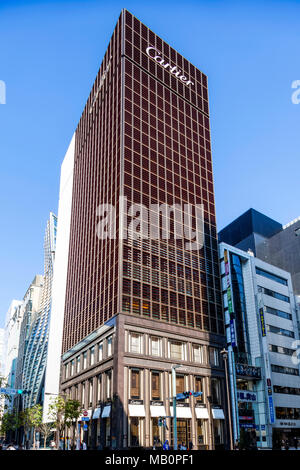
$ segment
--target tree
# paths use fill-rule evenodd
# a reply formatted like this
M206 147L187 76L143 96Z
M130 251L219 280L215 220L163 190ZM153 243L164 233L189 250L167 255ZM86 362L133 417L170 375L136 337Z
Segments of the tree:
M33 445L34 449L36 446L35 437L37 428L42 424L42 406L39 404L37 404L32 407L26 409L20 413L21 425L25 426L24 427L25 434L26 436L30 428L33 428Z
M40 404L36 404L31 408L29 408L29 417L31 425L33 428L33 447L35 450L36 446L36 431L38 427L42 424L43 409Z
M11 413L8 412L3 414L2 418L1 427L1 433L5 434L9 431L15 431L21 424L19 415L13 412Z
M37 428L38 432L40 432L44 437L44 448L46 448L46 443L47 439L51 433L52 432L53 424L54 423L49 422L45 422L47 423L41 423Z
M60 436L64 435L66 427L69 428L72 426L73 422L77 420L81 413L81 405L79 401L68 398L64 395L59 395L53 399L49 407L49 419L54 422L57 432L57 445L58 447ZM73 441L75 438L75 427L73 430Z

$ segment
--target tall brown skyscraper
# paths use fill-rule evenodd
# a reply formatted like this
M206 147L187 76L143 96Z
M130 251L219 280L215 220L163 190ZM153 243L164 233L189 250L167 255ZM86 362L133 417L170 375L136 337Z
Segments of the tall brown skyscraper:
M225 343L218 259L209 120L207 77L127 11L123 9L117 24L75 134L73 184L68 263L65 298L62 361L61 390L81 401L90 418L87 432L82 430L82 437L90 447L124 447L160 445L164 439L173 440L171 417L166 419L167 427L159 425L159 419L173 414L170 399L172 395L171 367L176 364L176 393L191 390L204 392L201 396L179 401L177 406L178 442L193 443L195 448L211 448L225 443L227 433L224 418L224 368L219 352ZM170 238L164 236L137 238L126 237L132 204L143 204L151 217L154 204L204 206L204 245L199 249L188 249L185 239L176 239L176 222L174 212L170 216ZM115 217L109 238L101 239L99 225L104 218L103 203L115 207ZM127 199L127 216L121 208L120 196ZM194 212L191 219L192 227L197 227Z

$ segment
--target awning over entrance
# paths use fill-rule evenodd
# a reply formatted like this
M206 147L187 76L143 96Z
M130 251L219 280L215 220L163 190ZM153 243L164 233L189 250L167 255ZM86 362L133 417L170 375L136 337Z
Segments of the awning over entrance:
M213 419L225 419L224 413L222 409L216 408L212 408L212 415Z
M199 419L209 419L208 411L207 408L197 407L195 408L196 418Z
M110 417L111 409L111 405L106 405L103 409L102 414L101 418L102 416L102 418L106 418Z
M165 417L166 415L165 407L164 406L160 406L150 405L150 411L151 417Z
M132 417L145 417L145 409L144 405L138 404L140 405L129 404L128 406L129 412L129 416Z
M98 419L100 418L101 408L96 408L94 411L92 418L93 419Z
M176 407L176 417L179 418L184 418L191 419L192 417L192 415L190 407ZM173 416L173 406L170 406L171 416Z

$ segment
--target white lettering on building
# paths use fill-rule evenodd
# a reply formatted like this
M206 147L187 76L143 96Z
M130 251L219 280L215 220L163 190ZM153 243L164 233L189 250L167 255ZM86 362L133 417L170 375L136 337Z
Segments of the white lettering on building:
M194 85L194 82L193 82L187 78L181 70L176 66L174 66L169 63L163 58L161 54L155 47L151 46L147 47L146 52L149 57L155 61L165 69L167 70L178 79L187 86L192 85Z

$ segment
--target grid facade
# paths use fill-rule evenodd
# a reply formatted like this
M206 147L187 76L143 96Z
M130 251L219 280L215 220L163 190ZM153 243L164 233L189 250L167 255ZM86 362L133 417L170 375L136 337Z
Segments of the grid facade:
M185 249L184 240L175 240L174 225L170 230L171 236L169 240L124 240L123 259L122 311L180 325L223 334L223 322L219 278L212 168L208 107L207 78L203 74L127 11L124 20L124 180L123 193L131 204L142 204L148 207L152 204L181 204L204 204L205 245L201 251L190 251ZM170 72L173 65L194 83L188 86ZM159 55L158 61L153 59L153 54ZM193 216L193 229L196 220Z
M207 77L127 11L123 9L76 132L74 179L69 258L64 327L63 353L119 312L224 335L220 287L208 107ZM96 207L102 203L113 204L118 215L120 195L126 196L128 204L144 204L148 209L151 204L187 204L204 206L204 247L196 252L185 249L184 240L176 240L174 225L170 219L170 239L136 239L118 240L120 218L116 219L116 240L99 240L96 235ZM196 226L195 216L192 216L192 229Z

